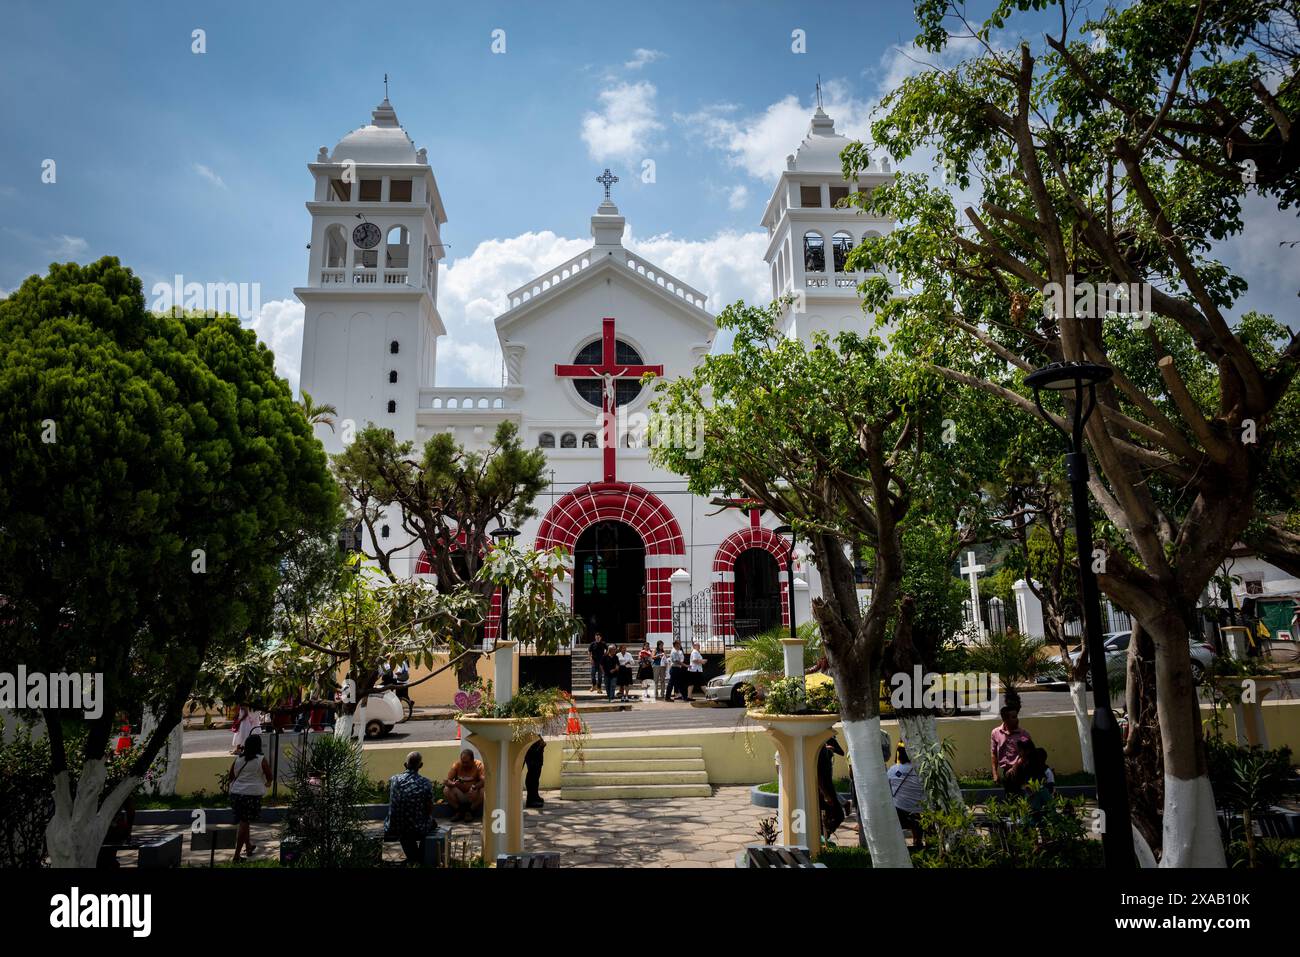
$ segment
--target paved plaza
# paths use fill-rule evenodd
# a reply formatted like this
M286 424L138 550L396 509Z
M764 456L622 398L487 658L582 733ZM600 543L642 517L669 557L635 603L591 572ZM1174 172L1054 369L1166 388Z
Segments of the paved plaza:
M557 791L543 792L547 802L545 808L525 810L525 845L528 850L561 852L561 867L734 867L735 855L748 843L760 841L756 830L761 819L776 816L776 810L752 806L748 786L715 787L712 797L649 800L563 801ZM449 831L453 856L474 856L480 848L480 825L441 823ZM279 824L264 824L253 827L258 859L278 859ZM851 816L836 833L837 844L857 844L856 820ZM184 866L207 866L209 853L191 851L186 839ZM136 836L173 833L187 829L177 826L136 826ZM399 845L385 844L384 860L395 862L403 858ZM133 866L134 854L121 854L123 866ZM217 862L230 861L230 851L218 852ZM379 834L379 821L368 826Z

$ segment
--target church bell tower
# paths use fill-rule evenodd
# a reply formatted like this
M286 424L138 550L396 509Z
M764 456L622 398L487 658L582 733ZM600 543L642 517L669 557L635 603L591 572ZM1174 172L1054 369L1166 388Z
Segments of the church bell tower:
M438 271L444 252L440 229L447 219L425 149L416 149L386 96L372 114L372 122L345 135L331 151L323 146L308 168L314 180L314 196L307 205L312 221L307 283L293 290L305 308L300 384L316 403L333 405L338 412L335 430L323 425L315 431L330 453L341 451L347 429L358 431L370 423L392 429L399 441L415 438L419 389L433 385L437 340L446 331L436 305Z

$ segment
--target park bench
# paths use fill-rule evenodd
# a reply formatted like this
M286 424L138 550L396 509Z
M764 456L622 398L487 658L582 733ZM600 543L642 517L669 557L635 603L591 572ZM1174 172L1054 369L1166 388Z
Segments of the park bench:
M449 832L444 829L431 830L425 837L422 845L423 859L416 863L422 867L440 867L444 868L450 866L450 845L448 840ZM400 840L397 834L385 831L383 840L387 843L396 843Z
M781 868L825 868L825 864L819 864L813 861L807 847L799 845L789 846L777 845L759 846L755 845L747 848L745 858L745 867L766 869Z
M527 852L516 854L499 854L496 863L497 868L559 868L560 853L556 852Z
M215 866L215 854L217 850L234 850L236 845L237 827L217 827L191 833L191 851L210 851L210 867Z
M180 867L183 845L181 835L175 834L165 837L147 837L129 838L123 841L101 845L96 866L104 868L118 868L117 853L123 850L137 850L137 867L144 869Z

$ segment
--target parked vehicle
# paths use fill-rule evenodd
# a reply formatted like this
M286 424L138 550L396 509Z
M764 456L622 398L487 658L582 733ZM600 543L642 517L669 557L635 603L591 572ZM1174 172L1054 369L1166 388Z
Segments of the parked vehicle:
M745 703L745 693L760 672L751 669L725 673L710 680L705 684L704 693L707 700L733 707L743 707Z
M407 713L402 701L393 690L373 692L367 697L364 708L365 730L365 737L378 737L392 732L396 724L406 720Z
M1124 630L1105 633L1103 639L1108 670L1121 666L1126 657L1132 634L1131 630ZM1192 677L1195 684L1200 684L1214 657L1214 648L1201 639L1189 638ZM1081 654L1081 649L1069 653L1071 667L1076 664ZM1086 685L1089 690L1092 686L1091 671L1086 676Z

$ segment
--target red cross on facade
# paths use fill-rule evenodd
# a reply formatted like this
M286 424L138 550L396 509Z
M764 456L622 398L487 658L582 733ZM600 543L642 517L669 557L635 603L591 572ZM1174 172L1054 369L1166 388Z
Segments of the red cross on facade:
M616 481L615 454L617 440L614 420L617 404L616 381L621 378L639 378L648 373L658 376L663 376L663 365L619 365L616 359L615 318L605 317L602 321L602 357L600 365L584 365L556 364L555 376L585 379L602 379L604 384L602 390L602 435L604 439L604 482Z

